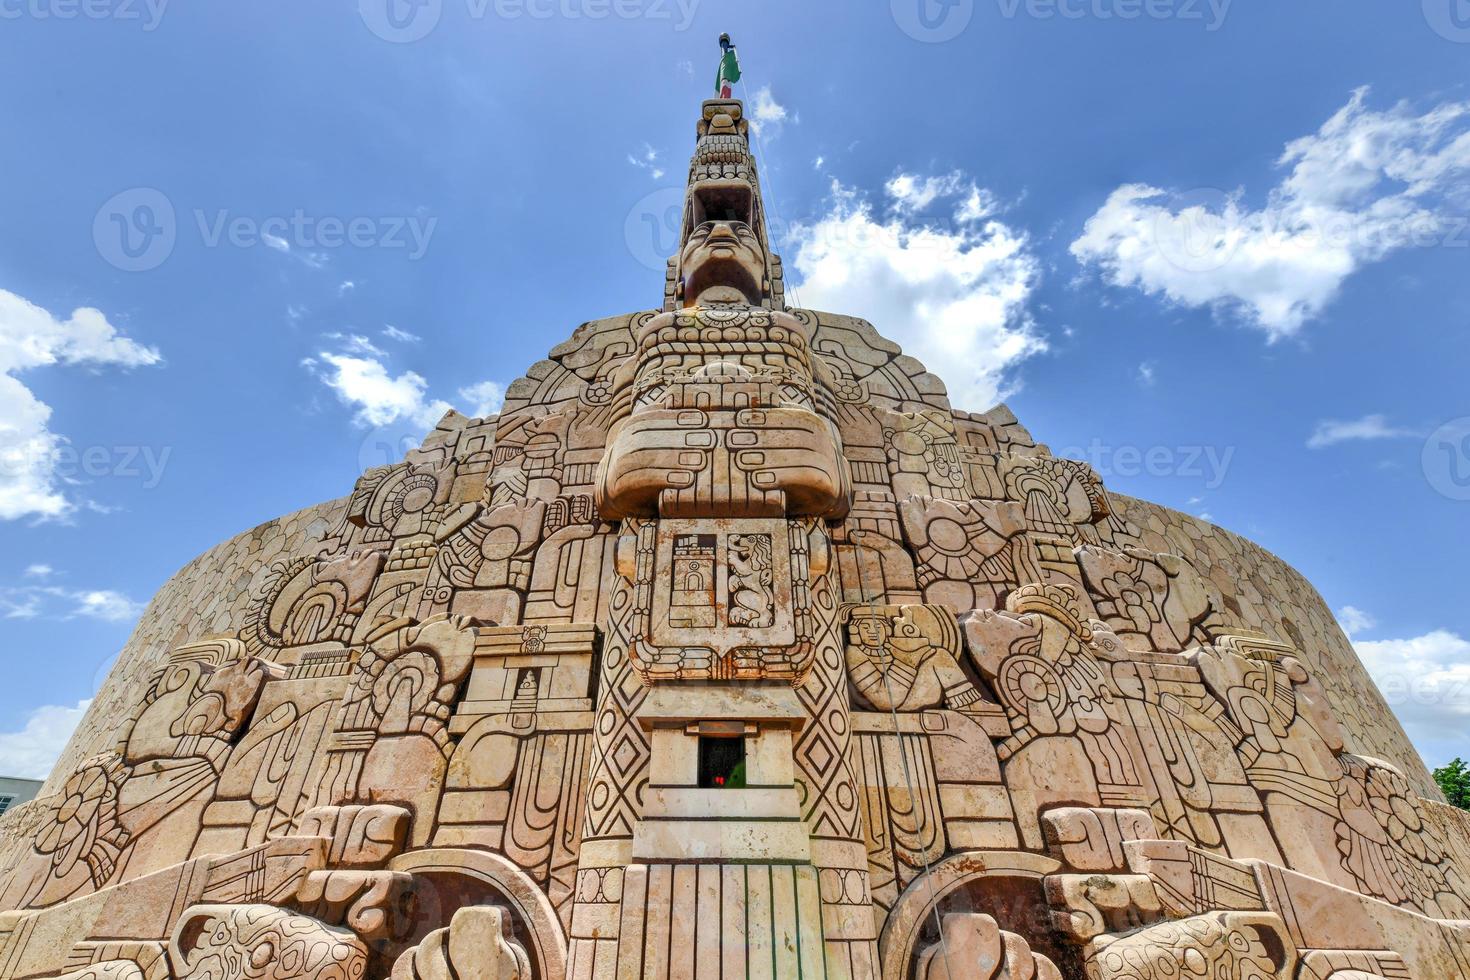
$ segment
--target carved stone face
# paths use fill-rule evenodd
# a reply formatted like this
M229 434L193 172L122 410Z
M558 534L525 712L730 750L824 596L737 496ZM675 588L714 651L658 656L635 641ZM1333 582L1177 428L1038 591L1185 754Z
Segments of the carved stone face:
M757 304L762 300L761 283L764 275L765 257L759 239L748 225L740 221L707 221L695 227L688 237L681 254L681 269L684 280L686 302L697 302L702 295L721 287L733 293L729 296L709 296Z
M857 644L864 647L876 648L885 646L889 638L889 623L885 618L864 616L860 618L855 617L852 621L851 626L852 635Z

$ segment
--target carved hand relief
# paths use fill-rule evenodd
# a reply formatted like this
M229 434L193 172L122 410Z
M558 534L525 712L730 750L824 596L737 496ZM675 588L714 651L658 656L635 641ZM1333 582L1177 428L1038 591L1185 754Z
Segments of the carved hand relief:
M452 412L398 463L366 471L346 498L264 525L201 556L160 593L78 731L45 795L0 818L0 978L102 980L575 978L767 975L1008 979L1470 977L1470 819L1430 799L1432 783L1319 596L1280 560L1199 520L1108 492L1088 465L1051 456L1003 405L977 414L951 407L942 382L862 319L788 308L739 102L707 102L661 308L587 322L508 387L501 414L472 421Z
M528 955L513 939L508 911L502 908L470 906L459 910L448 927L432 932L417 946L402 954L393 966L391 980L441 980L448 977L473 977L479 980L532 980L533 975Z
M918 965L918 980L1057 980L1062 980L1062 975L1049 959L1033 952L1022 936L1001 930L995 920L987 914L946 914L941 923L942 940L921 953Z
M36 850L50 859L50 873L58 887L48 889L49 893L63 895L80 887L80 883L68 885L83 871L94 889L102 887L112 879L124 846L130 841L131 835L118 822L118 792L125 775L117 757L103 756L87 762L68 778L47 812L35 841ZM36 900L45 903L44 893Z
M1344 754L1344 774L1337 787L1341 799L1342 815L1334 830L1343 866L1352 874L1360 891L1395 904L1407 905L1437 918L1464 919L1470 911L1470 893L1463 871L1450 861L1444 841L1426 820L1423 808L1400 772L1386 763Z

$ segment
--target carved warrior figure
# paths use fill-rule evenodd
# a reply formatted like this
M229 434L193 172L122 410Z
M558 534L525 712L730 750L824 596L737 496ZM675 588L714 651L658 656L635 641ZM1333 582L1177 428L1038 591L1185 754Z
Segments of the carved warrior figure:
M1107 492L1094 471L1040 447L1003 405L975 415L950 406L941 382L861 319L787 307L742 104L724 97L701 106L679 241L656 309L586 322L509 387L501 414L473 421L452 413L399 463L367 471L345 499L255 530L191 564L154 603L40 798L0 817L0 980L414 980L573 980L721 976L1030 980L1470 979L1470 817L1446 807L1321 600L1274 556L1195 519Z
M853 605L847 609L848 637L846 664L849 680L866 705L881 711L897 710L913 711L944 706L960 709L983 698L959 665L960 637L952 612L944 607Z

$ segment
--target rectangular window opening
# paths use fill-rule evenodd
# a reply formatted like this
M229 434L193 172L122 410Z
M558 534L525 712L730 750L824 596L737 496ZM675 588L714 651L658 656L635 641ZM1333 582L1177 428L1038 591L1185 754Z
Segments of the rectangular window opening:
M744 737L718 736L699 736L698 786L702 788L742 788L746 785L745 742Z

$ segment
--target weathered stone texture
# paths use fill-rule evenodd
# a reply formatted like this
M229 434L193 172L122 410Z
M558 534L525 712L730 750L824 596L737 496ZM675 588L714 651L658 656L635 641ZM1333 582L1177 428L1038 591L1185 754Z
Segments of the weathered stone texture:
M661 308L586 322L510 386L500 415L474 420L451 413L402 462L366 471L348 496L239 535L190 563L156 597L42 796L0 820L0 980L487 978L526 980L734 976L1026 980L1470 978L1470 817L1439 802L1423 766L1320 598L1298 573L1247 540L1168 509L1111 494L1087 464L1054 457L1002 405L977 414L952 409L940 380L859 318L786 307L738 101L703 105L679 251L670 261Z
M1271 552L1237 534L1169 508L1114 493L1110 497L1122 516L1139 529L1139 541L1148 550L1176 554L1201 571L1225 598L1220 616L1227 627L1262 632L1299 650L1313 677L1322 685L1352 752L1390 761L1402 771L1418 794L1432 800L1442 800L1441 793L1383 696L1363 666L1325 601L1300 573Z
M305 508L255 527L217 545L190 561L169 579L148 604L128 642L123 647L41 794L53 794L59 787L58 778L69 774L78 762L109 747L115 740L118 719L127 718L141 700L150 675L170 649L200 637L230 633L242 622L253 591L274 562L309 554L331 526L340 521L346 502L346 497Z

